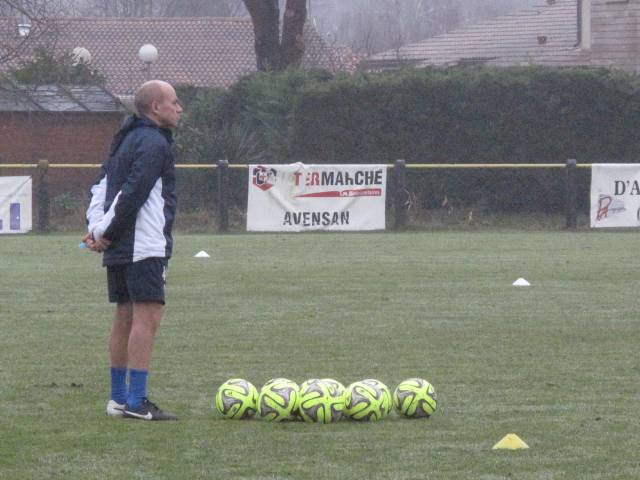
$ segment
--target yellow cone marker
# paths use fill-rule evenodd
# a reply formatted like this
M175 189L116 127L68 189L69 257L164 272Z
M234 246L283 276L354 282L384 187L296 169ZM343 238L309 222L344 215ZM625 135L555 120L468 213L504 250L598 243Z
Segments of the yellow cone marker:
M511 433L506 435L497 443L491 449L506 449L510 450L523 449L528 449L529 447L518 435Z

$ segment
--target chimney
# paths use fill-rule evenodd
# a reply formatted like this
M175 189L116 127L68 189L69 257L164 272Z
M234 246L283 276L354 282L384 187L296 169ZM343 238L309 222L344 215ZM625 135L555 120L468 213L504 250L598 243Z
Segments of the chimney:
M577 13L578 39L577 46L583 50L590 51L592 46L591 23L591 6L592 0L578 0L577 7Z

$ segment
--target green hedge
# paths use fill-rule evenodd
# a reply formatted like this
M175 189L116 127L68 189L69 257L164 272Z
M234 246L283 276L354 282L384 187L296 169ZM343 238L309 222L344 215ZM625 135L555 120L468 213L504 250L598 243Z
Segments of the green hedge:
M209 154L204 148L199 154L204 161L223 155L233 162L308 163L390 163L401 157L410 163L558 163L574 157L580 162L636 162L640 156L640 137L635 133L640 121L640 80L635 76L609 70L526 68L484 68L409 70L384 74L333 75L323 72L290 71L279 74L257 74L245 78L228 91L194 97L187 110L194 109L187 122L206 126ZM409 174L410 187L425 208L440 204L445 200L463 205L481 204L492 210L556 210L564 204L563 177L560 171L450 171L433 174ZM582 174L581 198L589 178ZM193 135L188 140L191 145L199 143Z
M390 75L364 75L355 79L314 86L308 89L297 106L291 144L292 155L303 161L360 162L373 160L385 162L398 157L417 163L477 162L481 163L554 162L576 157L584 162L617 160L634 161L640 151L640 143L633 129L640 119L639 81L636 77L606 70L524 68L498 69L412 70Z

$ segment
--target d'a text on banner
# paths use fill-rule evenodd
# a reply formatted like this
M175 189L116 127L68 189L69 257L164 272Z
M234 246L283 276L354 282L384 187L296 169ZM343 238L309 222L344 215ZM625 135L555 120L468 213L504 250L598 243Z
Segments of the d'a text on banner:
M640 227L640 164L592 164L591 194L591 228L616 227Z

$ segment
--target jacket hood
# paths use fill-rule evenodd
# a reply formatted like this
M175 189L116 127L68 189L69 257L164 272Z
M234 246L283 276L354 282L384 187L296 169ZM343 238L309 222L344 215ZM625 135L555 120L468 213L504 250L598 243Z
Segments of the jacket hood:
M129 133L137 128L146 127L154 128L162 133L166 137L168 142L172 144L173 140L171 131L160 127L155 123L146 117L134 114L125 118L119 130L115 135L112 141L110 149L110 156L113 156L127 135Z

